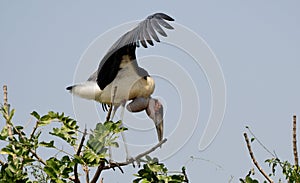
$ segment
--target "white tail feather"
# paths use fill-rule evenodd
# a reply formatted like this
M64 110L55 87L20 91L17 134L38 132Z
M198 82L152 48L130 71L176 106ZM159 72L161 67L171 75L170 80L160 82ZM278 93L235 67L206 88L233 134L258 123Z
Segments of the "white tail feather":
M99 87L96 82L93 82L89 81L84 83L75 85L70 88L70 93L71 93L80 97L83 98L91 100L97 100L102 91Z

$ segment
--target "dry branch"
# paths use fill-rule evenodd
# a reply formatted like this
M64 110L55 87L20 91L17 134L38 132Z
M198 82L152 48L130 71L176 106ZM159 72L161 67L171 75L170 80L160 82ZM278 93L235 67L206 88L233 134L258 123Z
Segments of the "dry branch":
M293 118L293 150L294 158L296 169L298 169L298 158L297 145L297 141L296 126L297 121L296 119L296 115L294 115Z
M124 162L119 162L111 163L108 165L106 167L104 161L99 165L95 174L91 182L92 183L96 183L102 171L108 169L114 169L116 167L120 169L122 171L121 167L124 166L131 164L135 162L137 162L143 157L149 154L154 151L164 143L168 140L166 139L164 139L150 149L144 152L139 154L133 158L130 159Z
M85 137L87 133L87 129L85 128L84 132L79 145L77 151L76 155L79 156L80 156L81 150L83 146L84 140L85 142ZM75 163L74 168L74 173L75 179L74 181L75 183L79 183L80 181L78 175L78 163ZM88 175L88 170L86 172Z
M7 95L8 95L7 89L7 85L4 85L3 88L4 97L3 95L4 102L4 106L8 106L8 99Z
M268 182L273 183L275 182L265 173L265 172L260 166L256 160L254 156L253 152L251 148L250 142L248 138L247 133L244 133L244 136L247 146L250 156L254 164L260 172L268 181Z

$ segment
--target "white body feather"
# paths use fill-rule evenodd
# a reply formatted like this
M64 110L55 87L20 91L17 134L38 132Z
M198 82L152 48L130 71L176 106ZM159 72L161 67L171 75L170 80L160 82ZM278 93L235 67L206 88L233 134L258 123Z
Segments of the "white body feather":
M73 94L83 98L91 100L95 100L101 103L111 104L109 103L119 104L125 101L140 97L148 98L153 92L155 87L154 81L150 76L145 79L137 74L135 68L130 62L124 66L118 73L114 81L107 85L102 91L99 87L95 81L88 81L82 84L74 85L70 91ZM116 87L116 92L115 90Z

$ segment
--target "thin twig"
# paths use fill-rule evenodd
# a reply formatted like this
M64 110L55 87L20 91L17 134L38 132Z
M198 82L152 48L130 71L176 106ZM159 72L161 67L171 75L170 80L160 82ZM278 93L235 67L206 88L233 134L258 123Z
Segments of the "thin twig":
M81 150L83 146L84 140L85 142L85 137L87 133L87 129L85 126L85 129L79 145L77 151L76 155L79 156L80 156ZM74 174L75 178L74 182L77 183L81 182L79 181L78 172L78 163L75 163L74 168Z
M34 150L30 149L30 151L34 157L36 157L39 162L45 165L46 165L46 163L42 158L38 156Z
M85 165L84 164L83 169L86 174L86 183L89 183L89 169L87 165Z
M210 160L204 158L198 157L190 156L190 159L184 164L187 165L189 161L198 160L204 161L212 164L216 166L217 168L222 169L224 168L220 165Z
M260 166L256 160L252 151L250 143L248 138L247 133L244 133L244 136L247 146L250 156L254 164L260 172L268 181L268 182L273 183L275 182L265 173L265 172Z
M31 141L33 137L36 130L37 130L39 123L38 125L38 121L37 121L33 129L33 130L30 135L30 139Z
M249 132L261 146L272 156L275 157L277 156L271 152L262 142L258 139L248 126L246 126L246 128Z
M296 115L294 115L293 118L293 150L294 158L296 169L298 169L298 158L297 145L297 141L296 126L297 121L296 119Z
M105 166L105 162L103 161L101 161L101 163L98 167L96 172L91 182L92 183L96 183L100 175L103 170L112 169L116 167L117 167L122 171L121 167L124 166L134 163L136 161L140 161L138 160L145 156L149 154L154 151L164 143L168 140L166 139L164 139L150 149L144 152L139 154L135 157L128 160L124 162L118 162L108 164L110 165Z
M40 157L39 157L33 149L29 149L33 156L36 157L39 162L45 165L46 165L46 162ZM20 138L24 140L24 137L20 131L16 128L14 128L14 129L20 137Z

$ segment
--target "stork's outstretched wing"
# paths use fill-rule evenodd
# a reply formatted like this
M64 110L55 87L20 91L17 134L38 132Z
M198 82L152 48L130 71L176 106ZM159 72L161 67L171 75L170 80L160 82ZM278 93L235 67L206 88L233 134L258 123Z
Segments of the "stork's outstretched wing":
M88 80L96 80L101 90L102 90L109 84L113 81L117 74L120 68L119 67L123 56L128 55L131 60L135 60L135 50L137 46L141 45L147 49L147 44L154 46L153 40L160 43L157 33L165 37L168 35L165 32L162 27L169 29L175 29L165 21L174 21L174 19L167 15L162 13L156 13L149 16L144 20L137 25L138 26L126 33L115 42L101 61L97 71Z

